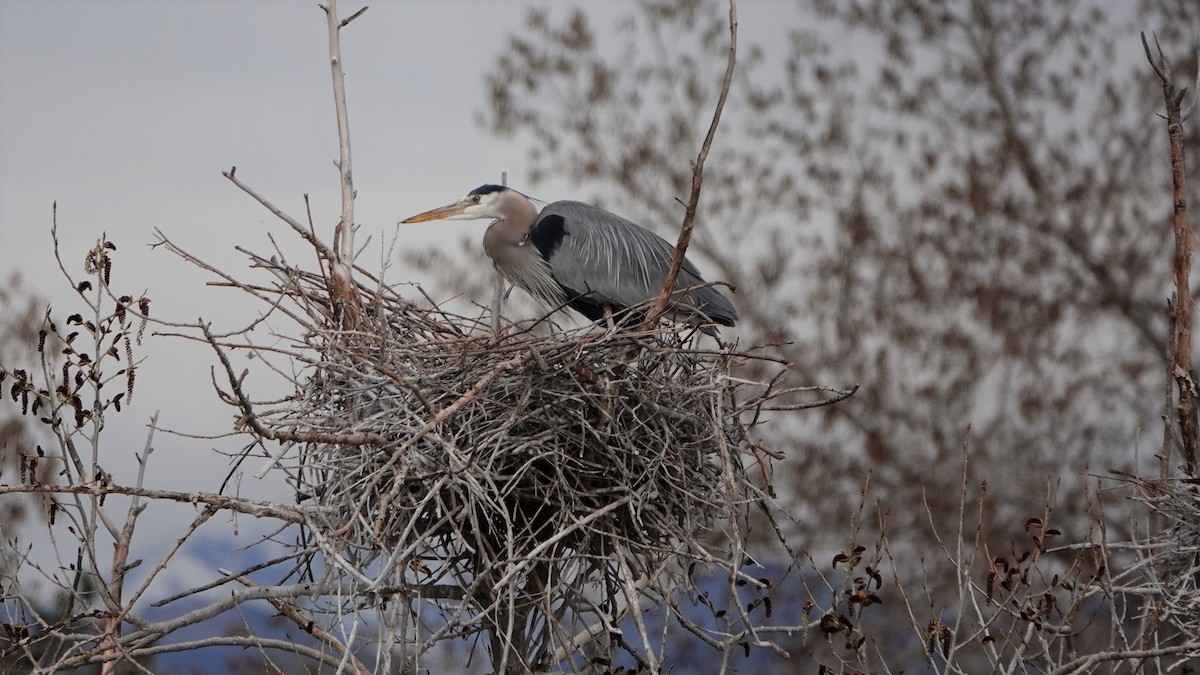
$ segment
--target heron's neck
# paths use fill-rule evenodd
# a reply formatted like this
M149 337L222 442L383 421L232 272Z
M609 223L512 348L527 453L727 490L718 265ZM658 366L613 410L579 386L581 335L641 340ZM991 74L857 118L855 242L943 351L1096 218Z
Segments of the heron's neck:
M497 252L503 249L520 246L525 242L539 212L529 199L521 199L513 202L506 217L495 221L489 226L485 234L483 243L486 253L494 258Z

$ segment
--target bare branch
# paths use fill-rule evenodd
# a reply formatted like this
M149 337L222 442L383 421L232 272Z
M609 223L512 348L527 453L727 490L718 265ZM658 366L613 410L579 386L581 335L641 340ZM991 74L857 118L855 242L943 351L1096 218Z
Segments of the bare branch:
M355 672L365 675L369 675L373 672L365 666L346 646L329 632L315 623L313 619L306 616L296 604L280 598L274 598L268 597L267 599L282 615L290 620L302 630L312 635L322 643L333 648L342 655L344 662L349 663ZM250 588L263 588L243 576L238 576L235 580Z
M344 27L356 19L367 11L368 7L364 6L359 10L340 22L339 23L339 28Z
M1054 675L1079 674L1094 672L1094 667L1104 662L1117 661L1134 661L1163 656L1200 653L1200 640L1164 647L1147 649L1119 650L1107 651L1079 657L1051 671Z
M306 523L306 516L303 510L268 501L259 501L201 492L182 492L124 486L111 483L85 485L0 485L0 494L56 494L89 495L99 497L114 494L193 504L207 504L220 509L260 517L274 518L291 523Z
M221 174L232 182L240 189L256 200L278 218L289 225L316 249L325 260L334 261L336 257L332 249L318 238L316 234L312 232L299 222L285 213L265 198L260 195L236 177L236 166L229 171Z
M698 155L693 169L691 194L686 206L684 218L670 267L661 292L647 316L648 324L653 325L662 316L676 291L676 284L694 228L703 179L704 164L712 145L729 92L736 63L737 39L737 20L735 0L729 0L729 22L730 40L727 65L712 120Z
M339 159L338 164L341 186L341 218L335 229L335 257L330 264L331 286L338 318L343 328L357 325L361 311L357 295L353 289L352 271L354 250L353 237L355 227L354 214L355 191L353 186L350 137L344 76L340 48L340 29L366 11L365 6L344 21L337 20L337 0L329 0L324 8L327 20L330 61L339 140Z
M243 421L259 436L266 439L288 442L344 443L350 445L373 445L384 446L388 444L387 438L378 434L363 433L351 434L334 434L318 432L294 432L267 428L260 423L251 403L242 390L242 379L235 374L227 356L211 332L207 323L200 319L199 324L205 336L217 354L226 372L232 391L243 414Z
M1175 301L1173 305L1174 334L1169 340L1175 347L1173 377L1178 387L1177 420L1180 429L1184 470L1189 475L1197 475L1197 454L1200 449L1200 423L1197 400L1200 396L1191 353L1191 322L1192 302L1190 280L1193 253L1192 246L1194 235L1187 217L1187 184L1181 104L1185 92L1175 90L1170 65L1155 36L1156 54L1152 54L1144 32L1141 37L1144 49L1152 67L1160 80L1163 91L1170 151L1173 215L1172 226L1175 244L1174 255Z

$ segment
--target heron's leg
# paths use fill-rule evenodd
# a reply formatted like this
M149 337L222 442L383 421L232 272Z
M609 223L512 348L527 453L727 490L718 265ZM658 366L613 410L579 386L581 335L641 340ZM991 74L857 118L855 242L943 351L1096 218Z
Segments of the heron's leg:
M503 305L505 297L505 281L498 276L494 292L491 321L492 336L499 337L501 318L503 311Z
M613 313L611 305L605 304L603 306L603 310L604 316L608 326L609 331L615 331L615 325L613 317Z

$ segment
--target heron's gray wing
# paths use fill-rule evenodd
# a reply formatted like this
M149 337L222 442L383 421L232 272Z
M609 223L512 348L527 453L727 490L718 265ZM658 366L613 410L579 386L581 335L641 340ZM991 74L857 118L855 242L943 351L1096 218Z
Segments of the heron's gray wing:
M551 265L554 278L572 297L583 296L598 303L622 307L636 306L656 297L661 290L669 268L674 246L653 232L621 217L599 208L579 202L559 201L545 206L531 232L531 242ZM715 289L709 287L694 291L683 308L689 313L700 312L713 321L730 325L737 319L732 303ZM676 287L687 288L705 283L698 270L689 260L685 259Z

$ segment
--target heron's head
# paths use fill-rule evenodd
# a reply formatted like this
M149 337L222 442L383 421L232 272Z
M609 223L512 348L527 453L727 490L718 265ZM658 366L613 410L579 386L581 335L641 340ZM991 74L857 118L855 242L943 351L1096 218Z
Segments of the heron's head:
M509 217L519 203L529 201L526 196L508 187L492 184L487 184L473 190L463 198L453 203L418 214L403 220L402 224L419 223L434 220L467 220L484 219L501 220Z

